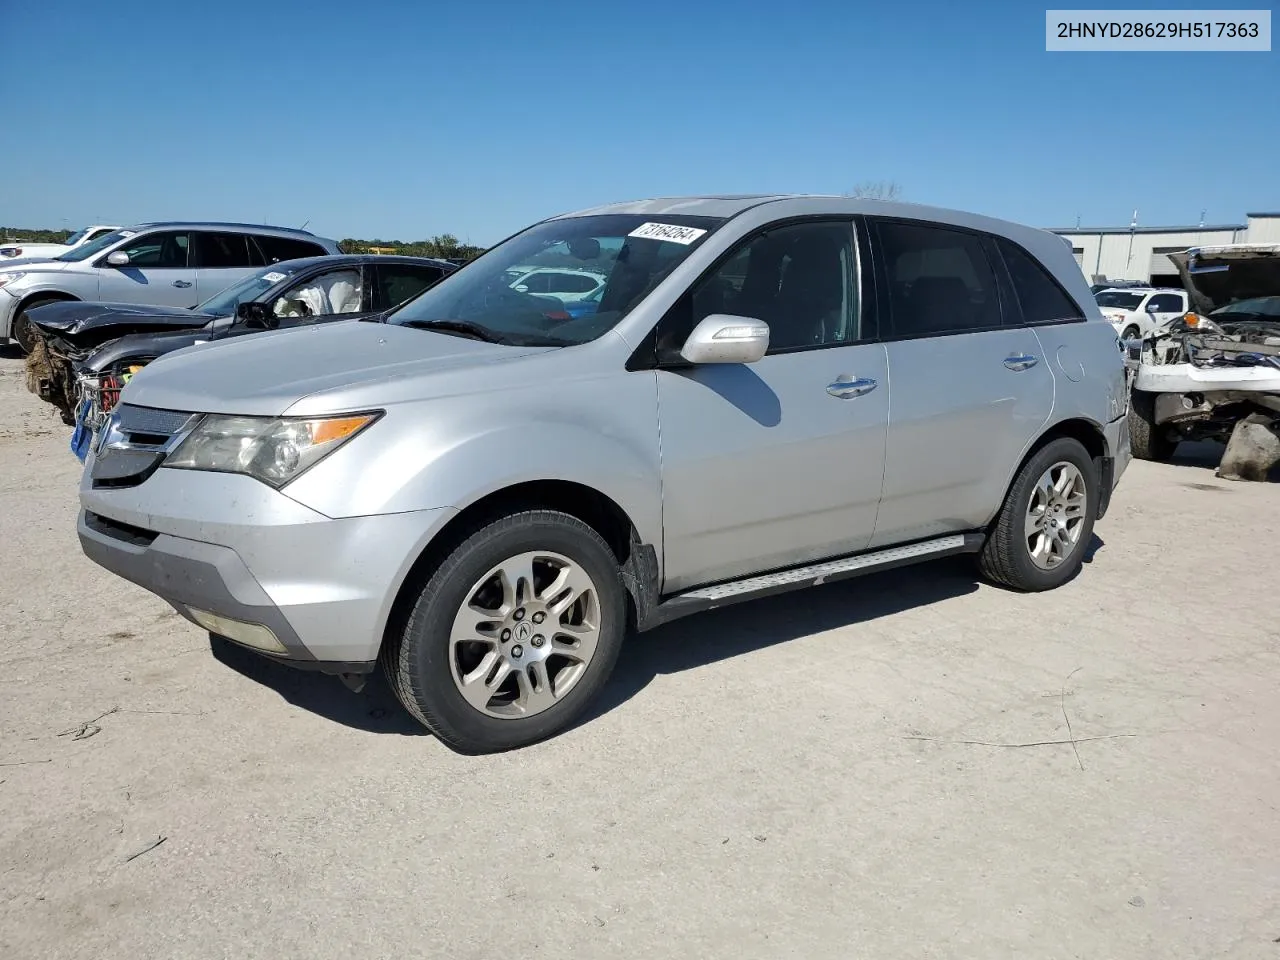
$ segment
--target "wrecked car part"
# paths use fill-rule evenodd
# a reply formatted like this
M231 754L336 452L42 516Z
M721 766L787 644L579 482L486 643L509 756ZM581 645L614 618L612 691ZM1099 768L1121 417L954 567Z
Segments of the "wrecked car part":
M1123 346L1131 384L1130 427L1135 456L1154 460L1167 459L1181 440L1211 439L1228 444L1220 470L1232 478L1263 478L1269 470L1270 443L1280 420L1280 243L1199 248L1170 255L1191 295L1195 309L1153 336L1125 341Z

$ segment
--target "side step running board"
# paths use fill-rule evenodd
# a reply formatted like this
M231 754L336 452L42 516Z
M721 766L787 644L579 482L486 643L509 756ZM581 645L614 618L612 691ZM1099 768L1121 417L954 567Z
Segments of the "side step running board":
M903 545L695 589L672 596L659 603L642 627L647 629L684 616L744 601L953 555L980 551L984 540L983 534L965 533Z

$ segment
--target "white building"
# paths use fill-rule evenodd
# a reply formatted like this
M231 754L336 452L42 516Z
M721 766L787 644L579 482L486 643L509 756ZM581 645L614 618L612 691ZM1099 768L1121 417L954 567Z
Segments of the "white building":
M1237 224L1162 227L1100 227L1050 228L1070 241L1077 261L1091 283L1105 280L1144 280L1159 286L1180 286L1178 274L1166 255L1193 247L1232 243L1280 243L1280 212L1246 214L1247 223Z

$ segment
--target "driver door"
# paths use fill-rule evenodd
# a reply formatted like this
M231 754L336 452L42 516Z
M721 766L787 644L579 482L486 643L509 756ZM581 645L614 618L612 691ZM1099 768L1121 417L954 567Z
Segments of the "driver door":
M156 231L136 236L123 246L116 248L129 256L129 262L121 266L111 266L103 256L98 262L99 283L98 296L99 301L133 303L191 308L197 305L196 272L189 259L190 235L185 231Z
M664 589L670 591L860 551L871 542L880 501L889 409L886 351L864 321L854 226L850 220L823 220L778 227L752 236L680 300L659 328L659 346L678 350L689 330L708 314L731 314L762 320L771 326L768 355L753 364L709 364L657 370L663 487Z

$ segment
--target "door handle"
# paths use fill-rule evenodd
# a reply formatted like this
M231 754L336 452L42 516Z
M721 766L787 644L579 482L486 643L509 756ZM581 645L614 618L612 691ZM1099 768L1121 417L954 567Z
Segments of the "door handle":
M172 286L179 288L188 288L192 286L191 282L183 280L176 280L172 282Z
M849 399L862 396L874 390L878 384L875 379L867 378L855 378L846 375L842 375L826 387L827 394L840 399Z
M1013 371L1021 371L1026 370L1034 366L1038 363L1038 358L1034 356L1026 354L1008 356L1003 362L1005 367Z

